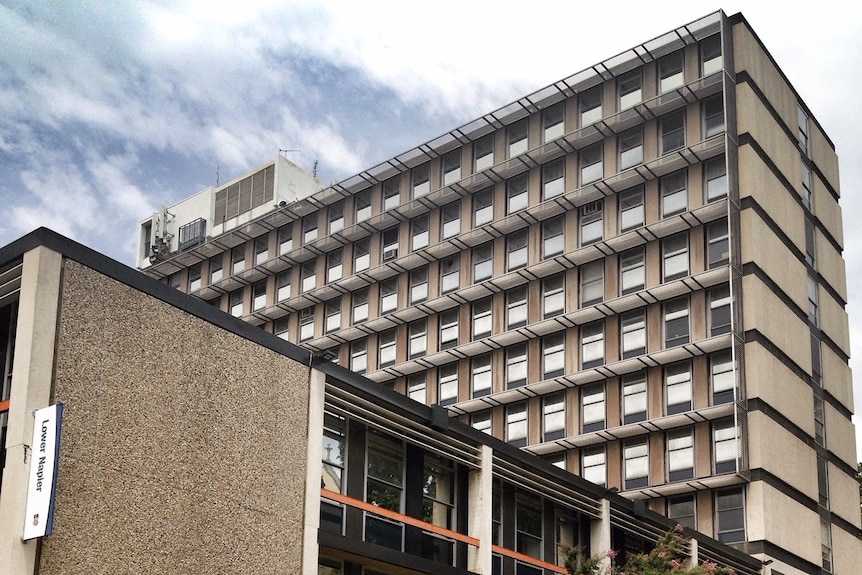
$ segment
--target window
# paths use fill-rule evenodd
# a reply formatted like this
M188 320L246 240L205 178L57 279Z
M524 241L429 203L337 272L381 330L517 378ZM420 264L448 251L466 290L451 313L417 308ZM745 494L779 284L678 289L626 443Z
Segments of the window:
M702 104L704 120L704 134L706 138L719 134L725 131L724 105L722 94L718 94L704 100Z
M551 441L565 437L565 391L543 396L543 441Z
M458 363L451 363L438 368L439 387L438 394L438 403L443 406L450 405L457 402L458 390Z
M289 330L290 318L289 316L285 316L275 320L273 327L273 333L278 337L287 341L290 341L290 335Z
M231 249L231 274L237 274L245 270L245 245L242 244Z
M710 335L713 336L731 332L731 299L729 283L709 289L709 312Z
M819 387L823 387L822 376L822 361L821 346L819 338L812 332L810 335L812 381Z
M507 191L507 215L524 209L528 207L528 188L529 180L528 173L523 173L508 180L506 185Z
M257 311L266 307L267 303L267 280L265 279L252 284L252 311Z
M560 376L565 373L565 332L553 333L542 338L543 378L548 379Z
M457 345L459 337L459 308L457 307L444 311L439 314L440 345L440 349L447 349Z
M384 262L392 260L398 257L399 239L399 231L397 226L382 232L381 239L381 245L382 261Z
M410 303L415 304L424 301L428 298L428 267L426 266L410 271Z
M494 165L494 157L493 144L494 132L476 140L473 144L475 171L477 173Z
M512 271L526 266L528 262L528 249L527 245L528 239L528 229L523 229L512 233L506 237L507 260L507 271Z
M409 325L408 331L409 341L408 345L409 355L411 359L425 355L427 348L427 319L423 319L412 322Z
M659 59L658 64L658 69L660 93L663 94L680 87L684 84L684 77L683 66L684 62L682 49Z
M639 68L620 75L617 80L617 88L619 99L619 112L632 107L642 102L642 80L641 69Z
M726 217L719 220L709 223L706 228L707 252L707 265L708 269L713 269L725 265L729 262L729 244L728 223Z
M579 95L579 107L581 122L581 127L588 126L602 119L602 85L600 84L589 89L583 92Z
M344 229L344 201L342 200L329 206L328 211L328 217L329 233L332 234L336 233Z
M423 520L428 523L448 529L457 528L453 524L455 517L454 502L455 490L454 479L455 479L452 461L426 452L424 456L423 489ZM426 544L430 544L435 550L431 552L434 559L442 561L442 557L447 557L447 563L452 564L452 542L442 539L432 538L426 534Z
M367 343L365 338L351 342L351 346L350 369L356 373L362 374L366 372L367 366Z
M816 461L818 484L818 503L823 509L828 509L829 505L828 462L821 456L818 454Z
M314 319L314 307L309 307L300 311L300 325L299 334L301 343L313 339L315 330Z
M303 244L307 244L315 241L318 237L318 213L314 213L302 219L303 233Z
M680 170L661 179L661 210L663 218L683 212L688 209L688 191L686 188L686 170Z
M368 238L364 238L358 240L353 243L354 261L354 267L353 272L356 273L369 269L370 265L370 243Z
M668 478L671 482L684 480L693 478L694 474L694 442L693 431L690 427L685 429L669 431L666 436L668 465Z
M517 492L515 499L515 527L516 543L515 550L519 553L539 559L543 558L543 523L542 500L531 494L523 492ZM541 574L544 570L537 570L532 567L523 566L527 569L525 575ZM524 571L519 563L516 575L521 575Z
M354 223L359 223L371 218L371 191L369 187L368 189L362 190L358 192L354 195L354 207L355 215Z
M254 258L255 265L259 265L265 262L269 258L268 241L268 235L266 234L255 239L254 245L255 255L255 260Z
M420 372L409 375L407 381L407 395L410 399L422 403L426 403L426 372Z
M378 338L379 350L378 365L380 369L393 365L396 361L397 357L397 338L396 329L394 328L379 333Z
M726 197L728 189L726 170L726 163L725 156L723 155L706 161L704 170L705 176L706 201L711 202Z
M817 281L810 273L807 278L808 296L808 319L813 325L818 325L818 304L819 300L818 293L818 286Z
M580 156L581 186L599 180L603 177L602 146L602 141L581 150Z
M584 479L601 486L606 486L606 461L605 448L603 447L584 448L581 452L581 475Z
M689 312L689 303L688 296L684 296L667 301L663 304L665 339L665 349L689 343L690 339Z
M681 109L665 116L660 119L660 154L666 154L685 147L685 110Z
M527 343L522 343L510 347L506 349L506 377L507 389L511 389L525 385L527 380Z
M328 283L340 280L343 276L342 253L342 247L327 254L327 281Z
M810 211L812 211L812 176L810 167L806 164L804 159L802 159L801 166L802 196L803 205Z
M603 204L602 200L597 200L581 206L580 211L580 238L582 246L591 244L601 240L603 237L603 220L602 216L603 210Z
M563 253L565 249L564 224L565 216L561 215L542 222L542 236L543 240L542 247L542 256L546 259Z
M457 236L461 230L460 214L461 210L460 200L446 205L441 210L441 217L442 225L441 236L443 240Z
M833 569L832 546L831 523L823 517L820 517L821 544L822 566L824 571L832 573Z
M815 442L818 446L825 447L826 442L825 429L825 406L823 398L815 395L814 400Z
M400 187L399 176L396 176L382 183L382 197L383 201L382 210L384 212L396 208L400 205Z
M440 263L441 282L440 289L441 294L448 293L457 290L460 286L460 276L459 272L460 266L460 253L446 258L442 259Z
M625 441L623 450L624 464L625 489L631 489L643 487L649 485L649 453L648 444L646 439Z
M190 293L199 290L202 285L202 264L199 262L189 267L188 276L188 290Z
M601 430L605 428L605 390L603 384L584 386L581 391L582 407L582 432L586 433Z
M665 282L671 281L677 279L687 276L689 272L688 232L684 232L662 239L662 249L663 277Z
M404 486L404 462L405 458L404 445L400 440L373 431L368 434L366 492L366 501L383 509L399 513L403 512ZM365 541L394 549L400 551L402 547L403 525L368 512L365 516Z
M542 456L542 459L563 470L567 470L566 457L566 452L564 451L562 452L550 453L550 454Z
M426 163L411 169L411 181L413 198L418 198L430 193L430 171L429 164Z
M398 302L397 285L397 276L383 281L380 284L380 315L383 315L397 309Z
M640 309L625 313L620 316L621 328L621 346L622 358L626 359L644 354L646 350L646 310Z
M278 228L277 236L278 246L278 254L283 255L289 252L293 249L292 233L293 231L292 224L287 224Z
M447 186L460 180L461 178L461 148L457 149L447 153L443 156L441 161L442 167L442 185Z
M543 199L546 200L561 195L565 192L565 156L556 160L550 161L542 166L542 189Z
M473 311L473 337L474 339L490 335L492 330L492 301L490 297L473 303L472 307Z
M628 374L622 378L622 408L623 424L629 424L646 420L647 416L647 382L645 372L639 372L634 374Z
M369 288L365 287L354 291L352 295L352 315L354 324L363 322L367 320L369 316Z
M174 289L180 289L181 281L181 277L179 272L176 272L161 280L165 283L170 287Z
M527 324L527 286L520 286L522 287L512 288L506 293L507 307L507 329L515 329L523 326Z
M709 359L710 365L710 379L712 394L712 401L713 405L717 405L732 402L734 398L735 381L734 364L730 350L712 354Z
M815 266L816 255L815 234L814 224L810 217L806 216L804 225L805 235L805 245L806 263L811 266Z
M722 59L721 36L719 33L706 38L700 42L700 55L702 76L707 76L721 70L723 64Z
M423 215L418 217L411 221L411 247L414 252L429 245L429 219L427 215Z
M581 266L580 269L580 278L581 306L586 307L603 301L604 295L604 260L598 260Z
M691 367L688 362L684 362L668 366L664 369L666 397L666 413L668 415L690 411L692 407L692 394Z
M493 243L489 242L473 248L473 282L477 283L491 277L493 270Z
M474 356L471 361L471 372L472 394L473 398L481 397L490 394L492 387L492 378L491 353L478 356Z
M526 403L520 403L518 404L510 404L506 406L506 441L511 444L517 447L522 447L526 445L527 435L527 414Z
M528 149L528 119L524 118L509 125L506 131L507 141L508 157L513 158L527 151Z
M341 326L341 302L340 298L337 298L326 302L325 309L325 331L328 333L338 330Z
M302 264L301 269L301 282L302 294L312 290L316 287L316 261L313 259Z
M800 150L806 154L808 154L809 144L809 137L808 116L800 105L798 108L798 143Z
M324 413L322 461L323 466L322 470L321 485L335 492L343 493L344 486L343 482L345 465L344 457L346 453L346 430L347 424L344 418L328 411ZM340 521L337 528L339 533L341 526Z
M676 523L684 525L692 529L696 529L696 512L695 499L694 495L684 495L680 496L667 498L667 517Z
M491 435L491 415L489 411L474 413L471 416L471 425L474 429Z
M733 488L715 492L716 526L716 538L723 543L732 543L745 541L745 511L743 487Z
M643 186L639 186L619 194L619 227L621 233L644 225L645 221L644 200Z
M712 428L713 434L714 471L717 474L725 473L737 471L738 446L737 435L737 430L732 419L714 423Z
M486 188L473 195L474 225L477 227L493 220L493 188Z
M218 254L220 255L215 256L209 260L210 279L210 283L217 283L223 279L223 254Z
M644 288L645 284L645 273L644 248L640 247L624 252L620 254L620 282L622 295L629 294Z
M637 127L619 135L618 139L619 153L619 171L627 169L643 162L643 132L641 127Z
M581 326L581 341L582 363L582 369L586 369L598 366L604 363L604 323L602 320Z
M544 279L542 282L542 315L543 319L547 319L565 312L565 294L564 290L565 286L564 276L561 273Z
M565 133L565 101L561 101L546 108L542 111L543 137L543 142L546 143L563 136Z
M243 289L241 288L230 293L229 298L229 313L235 317L241 317L243 314Z

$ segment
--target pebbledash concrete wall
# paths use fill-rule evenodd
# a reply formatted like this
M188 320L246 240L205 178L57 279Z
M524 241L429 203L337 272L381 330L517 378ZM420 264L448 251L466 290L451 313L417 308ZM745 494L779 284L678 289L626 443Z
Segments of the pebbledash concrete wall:
M67 259L63 271L53 400L65 403L54 532L42 542L37 571L41 575L145 573L296 573L301 563L308 410L309 368Z

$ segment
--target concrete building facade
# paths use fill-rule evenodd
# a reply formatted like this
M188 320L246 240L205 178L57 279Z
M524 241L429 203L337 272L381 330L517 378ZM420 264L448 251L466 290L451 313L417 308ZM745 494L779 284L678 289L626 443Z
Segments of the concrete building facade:
M350 178L282 204L274 199L253 218L232 185L210 190L212 210L193 214L201 223L195 244L153 252L152 247L192 220L176 217L159 231L157 217L143 220L138 266L149 275L415 400L447 408L450 416L702 532L765 560L776 574L853 573L862 562L855 447L838 163L834 146L743 16L718 12L674 30L547 87ZM278 180L281 159L237 180L271 168ZM185 213L183 201L165 213Z

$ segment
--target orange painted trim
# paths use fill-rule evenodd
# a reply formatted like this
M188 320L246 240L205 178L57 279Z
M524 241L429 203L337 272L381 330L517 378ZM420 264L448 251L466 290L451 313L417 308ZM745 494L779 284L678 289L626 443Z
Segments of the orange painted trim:
M479 539L472 537L431 524L418 519L385 509L363 501L323 488L320 489L321 497L328 499L353 507L382 516L395 521L411 525L436 534L453 539L478 547L480 543Z
M492 545L492 551L499 554L507 556L522 562L527 563L548 570L565 575L568 573L566 569L558 565L546 562L497 545Z
M0 401L0 412L4 412L9 410L10 406L10 399L5 399L7 400Z

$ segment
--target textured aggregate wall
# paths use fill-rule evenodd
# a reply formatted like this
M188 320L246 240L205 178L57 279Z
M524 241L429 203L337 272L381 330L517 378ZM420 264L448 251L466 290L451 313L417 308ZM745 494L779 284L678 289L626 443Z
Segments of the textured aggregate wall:
M301 564L308 392L308 368L68 260L65 267L57 351L55 400L65 402L54 533L42 543L39 575L69 574L174 573L297 573Z

